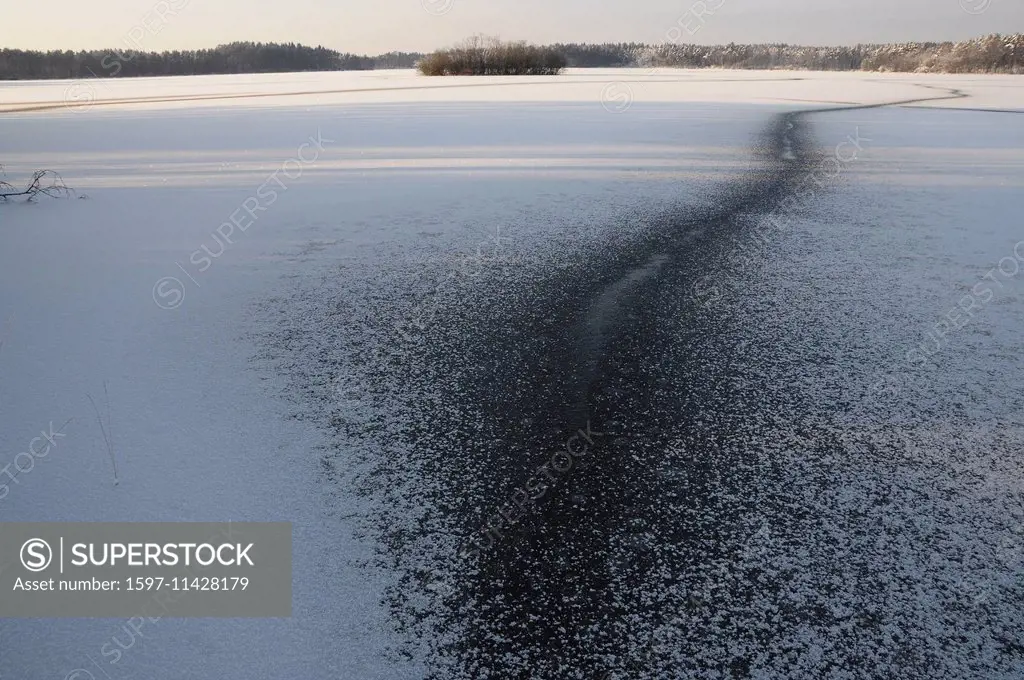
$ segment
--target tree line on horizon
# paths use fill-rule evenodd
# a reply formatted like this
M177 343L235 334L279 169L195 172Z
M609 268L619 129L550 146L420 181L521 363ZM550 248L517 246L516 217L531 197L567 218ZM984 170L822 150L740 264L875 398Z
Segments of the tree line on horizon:
M778 69L838 71L980 73L1024 73L1024 34L991 35L960 42L917 42L829 47L806 46L785 44L749 44L705 45L669 43L657 45L626 43L596 45L580 44L560 44L551 46L566 55L568 67L666 67L689 68Z
M695 68L709 67L745 69L781 69L929 73L1024 73L1024 34L1006 35L992 35L961 42L876 44L847 47L815 47L780 44L707 46L689 45L663 45L646 47L637 55L637 65Z
M393 52L373 57L340 52L320 46L312 47L294 43L235 42L210 49L149 52L134 50L46 51L0 50L0 80L49 79L77 79L115 77L172 76L317 71L366 70L384 68L412 68L423 55L416 53Z
M313 47L297 44L238 42L207 49L154 52L105 50L50 52L0 49L0 80L197 75L413 68L424 64L443 74L474 73L556 73L563 67L651 67L709 68L972 73L1024 73L1024 34L986 36L961 42L876 44L845 47L818 47L783 44L723 45L616 43L597 44L563 43L539 47L522 43L505 43L480 37L479 49L485 49L501 63L483 65L476 54L474 63L451 61L467 44L427 55L414 52L394 52L373 56L344 53L320 46Z

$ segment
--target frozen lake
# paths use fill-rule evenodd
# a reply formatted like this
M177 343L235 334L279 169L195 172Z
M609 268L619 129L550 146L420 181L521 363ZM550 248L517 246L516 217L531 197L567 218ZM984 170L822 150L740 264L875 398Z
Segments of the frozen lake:
M0 465L8 465L42 429L64 428L53 453L19 474L0 501L0 521L291 521L294 526L294 616L275 620L160 620L133 636L120 619L0 621L0 678L334 678L1019 677L1023 676L1024 406L1022 399L1024 127L1024 77L647 70L572 70L556 78L422 78L403 71L0 83L0 164L16 186L36 167L58 170L80 198L0 205ZM119 479L117 486L90 396L110 417ZM574 436L586 455L556 457Z

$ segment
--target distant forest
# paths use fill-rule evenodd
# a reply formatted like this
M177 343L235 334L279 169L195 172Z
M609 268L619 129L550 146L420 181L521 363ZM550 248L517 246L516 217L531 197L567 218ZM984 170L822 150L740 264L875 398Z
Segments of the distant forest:
M791 69L808 70L970 73L1024 73L1024 34L992 35L961 42L876 44L868 44L849 47L820 47L779 44L738 45L734 44L710 46L678 43L651 45L636 43L602 44L556 44L551 47L565 55L568 67L657 67L757 69Z
M237 42L210 49L155 52L144 52L132 50L46 51L0 50L0 80L33 79L75 79L113 77L167 76L225 74L413 68L422 54L394 52L373 57L345 53L319 46L313 47L296 44Z
M781 44L703 46L672 43L653 45L637 43L582 44L555 44L544 48L562 54L568 67L652 67L843 70L968 73L1024 73L1024 33L1004 36L994 35L953 43L907 43L845 47L812 47ZM373 56L342 53L332 49L294 44L236 42L211 49L156 52L105 50L83 51L31 51L0 49L0 80L157 76L414 68L426 55L420 53L396 52Z

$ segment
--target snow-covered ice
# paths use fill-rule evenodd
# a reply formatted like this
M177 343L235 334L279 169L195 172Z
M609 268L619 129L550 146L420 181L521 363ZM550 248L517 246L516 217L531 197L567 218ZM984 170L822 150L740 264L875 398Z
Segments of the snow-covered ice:
M572 70L555 79L426 79L398 71L0 84L0 163L14 184L38 166L58 170L82 198L0 206L0 466L51 424L67 434L0 499L2 521L293 521L295 614L288 620L163 620L146 627L115 665L99 651L114 638L129 640L120 620L0 621L0 677L63 678L81 667L101 679L514 677L538 663L535 651L510 644L500 658L471 647L493 633L514 630L488 616L511 603L480 601L479 580L457 556L468 518L493 514L535 462L487 470L473 452L443 449L466 440L483 449L506 445L496 434L538 426L506 422L469 394L482 369L453 359L531 306L550 281L599 277L592 265L622 261L663 212L704 205L765 164L754 151L771 119L784 111L915 100L960 91L969 97L809 117L818 146L827 151L858 133L867 149L760 246L739 241L698 259L715 295L662 296L679 317L653 331L679 366L649 365L651 394L666 394L683 379L704 380L673 430L657 433L671 448L637 447L637 460L657 460L658 511L709 537L682 570L689 545L645 512L616 527L608 554L580 557L602 563L618 620L572 632L564 657L591 666L533 666L537 677L954 677L1021 677L1022 473L1021 332L1024 328L1023 274L999 272L1024 263L1019 207L1024 179L1023 77L648 70ZM980 301L968 323L935 342L935 325L973 291ZM104 409L107 389L120 482L117 486L88 394ZM721 456L718 472L694 474L688 454L703 436ZM597 659L577 650L591 638L621 656ZM983 302L974 287L989 274L994 295ZM426 420L459 426L447 441ZM695 319L717 334L691 339ZM681 488L702 498L673 500Z

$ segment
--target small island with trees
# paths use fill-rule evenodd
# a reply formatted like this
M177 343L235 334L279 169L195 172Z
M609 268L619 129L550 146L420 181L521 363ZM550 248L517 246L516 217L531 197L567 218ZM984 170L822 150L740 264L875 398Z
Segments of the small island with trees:
M553 47L540 47L523 42L505 42L493 37L475 36L454 47L440 50L425 56L418 61L417 68L424 75L431 76L454 75L493 75L497 76L540 75L558 75L567 65L565 54Z

